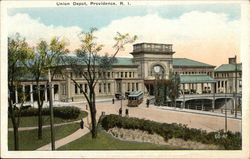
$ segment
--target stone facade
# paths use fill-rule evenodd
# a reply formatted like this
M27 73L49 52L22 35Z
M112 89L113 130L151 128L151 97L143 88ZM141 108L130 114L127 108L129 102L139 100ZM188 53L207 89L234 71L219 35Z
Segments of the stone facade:
M169 81L170 73L178 74L182 77L186 77L190 78L190 81L184 81L181 85L182 92L195 93L206 93L219 92L220 88L226 84L224 83L217 84L218 82L227 81L227 85L231 87L226 87L228 92L233 92L229 90L234 88L234 81L229 81L232 79L234 72L222 72L214 70L215 66L184 58L173 58L174 51L172 49L172 44L141 43L133 45L133 50L131 53L134 58L123 58L117 57L118 61L112 67L112 69L105 73L99 81L96 85L95 89L96 97L101 98L114 97L115 94L120 94L124 95L130 92L140 90L144 92L144 95L152 95L153 86L156 76L160 75L163 78ZM78 75L73 73L72 69L68 66L63 66L60 68L64 69L65 75L56 74L54 77L52 82L53 86L52 92L54 101L80 101L84 100L84 95L71 79L71 77L78 82L84 91L89 91L86 80ZM22 88L21 89L27 93L27 101L34 102L35 82L31 79L21 81ZM45 88L45 101L49 100L47 91ZM40 83L44 88L46 84L46 79ZM218 81L215 85L214 86L213 75ZM21 91L17 89L16 94L16 101L18 101L18 91ZM198 79L209 79L211 80L200 81ZM241 77L241 71L238 72L238 77ZM238 78L238 84L241 83L241 78ZM191 80L197 78L197 82ZM238 93L241 90L239 85Z

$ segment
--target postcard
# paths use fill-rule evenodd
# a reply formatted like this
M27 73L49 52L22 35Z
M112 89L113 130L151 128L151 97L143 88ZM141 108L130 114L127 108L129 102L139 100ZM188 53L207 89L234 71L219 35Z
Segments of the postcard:
M95 0L73 1L1 1L1 158L245 158L250 158L249 147L249 74L250 62L249 52L250 4L248 0L236 1L168 1L99 1Z

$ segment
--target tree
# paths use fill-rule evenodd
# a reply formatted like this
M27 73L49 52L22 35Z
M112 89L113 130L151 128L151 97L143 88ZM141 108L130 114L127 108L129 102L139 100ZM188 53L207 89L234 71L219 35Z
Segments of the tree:
M60 60L61 56L62 56L68 53L68 50L64 47L66 47L66 42L63 40L61 40L57 37L53 37L48 45L47 41L43 41L43 40L39 42L36 48L34 48L34 52L33 59L31 60L25 61L24 63L34 78L36 83L36 89L35 91L37 96L38 114L38 139L42 139L42 109L44 101L44 90L47 89L48 83L48 79L42 91L41 90L41 85L40 87L42 77L46 77L48 73L48 69L50 69L52 73L52 80L54 75L57 71L58 71L56 66Z
M21 112L23 104L25 100L25 94L24 92L20 92L21 100L20 104L21 106L20 108L16 107L19 101L15 101L15 92L20 86L20 84L19 79L25 74L26 70L24 66L23 67L22 62L32 57L32 50L28 45L24 38L20 38L22 37L17 33L13 38L8 37L8 93L9 91L8 104L9 116L10 116L13 127L14 135L14 148L15 150L19 150L19 137L18 132L20 117Z
M170 81L171 81L168 87L168 96L172 102L172 106L173 104L176 108L176 100L180 95L180 76L176 74L174 74L172 73L170 77Z
M87 101L90 109L91 121L92 124L91 127L92 138L96 138L97 136L96 108L96 104L95 103L96 99L95 88L96 84L101 80L103 80L106 78L105 73L108 69L109 71L112 67L112 63L115 62L115 57L119 51L124 50L124 46L127 44L132 43L136 40L137 36L132 36L132 37L128 34L123 34L117 33L117 35L114 39L116 44L113 46L115 50L114 54L110 57L107 53L105 56L100 56L99 53L102 49L103 45L97 43L96 41L97 37L94 36L95 28L91 28L89 32L83 32L80 36L81 43L81 47L76 50L76 57L67 58L65 62L70 63L73 73L78 76L82 77L86 80L88 87L88 91L83 90L83 88L78 81L71 76L69 77L73 82L77 88L79 88L81 92Z

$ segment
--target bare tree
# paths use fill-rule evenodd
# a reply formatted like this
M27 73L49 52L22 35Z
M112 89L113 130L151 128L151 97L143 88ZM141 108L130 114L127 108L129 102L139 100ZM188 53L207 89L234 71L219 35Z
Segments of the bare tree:
M72 72L76 75L85 79L87 83L88 87L88 91L83 90L83 88L77 80L71 76L69 77L73 82L77 88L79 88L81 92L87 101L90 109L91 121L92 125L91 126L92 139L97 137L96 106L96 94L95 89L96 85L100 80L104 80L106 71L111 69L112 65L115 61L115 57L119 51L124 50L124 46L127 44L132 43L136 40L137 36L132 36L132 37L128 34L123 34L117 33L117 35L114 39L115 41L114 50L114 54L110 56L107 54L104 56L100 56L99 52L103 49L103 45L97 43L96 41L97 37L94 36L95 28L91 28L89 32L83 32L80 36L81 43L81 47L76 50L76 57L68 57L65 62L71 65Z

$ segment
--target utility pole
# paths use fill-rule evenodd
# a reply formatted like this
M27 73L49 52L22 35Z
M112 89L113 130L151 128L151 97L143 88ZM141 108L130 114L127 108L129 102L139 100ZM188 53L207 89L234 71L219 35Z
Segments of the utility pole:
M235 118L237 118L237 57L235 54Z
M50 112L50 119L51 135L51 145L52 151L55 150L55 144L54 129L54 123L53 108L52 93L52 85L51 78L50 69L48 70L49 84L49 90L50 94L49 92L50 96L49 102Z
M216 87L214 82L213 85L213 95L212 108L212 112L214 112L215 106L215 91Z
M225 132L227 132L227 98L226 97L227 91L226 89L225 96Z

